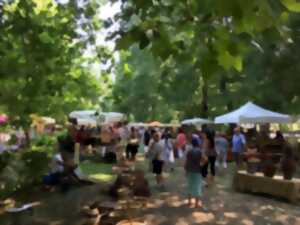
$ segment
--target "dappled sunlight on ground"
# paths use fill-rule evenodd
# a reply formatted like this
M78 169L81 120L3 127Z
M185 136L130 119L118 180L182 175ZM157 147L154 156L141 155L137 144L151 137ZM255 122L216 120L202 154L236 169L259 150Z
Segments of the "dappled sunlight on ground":
M122 212L129 212L136 217L140 218L144 218L148 225L197 225L195 224L239 225L300 225L300 209L299 205L293 205L279 200L258 195L253 195L235 192L231 186L233 170L229 168L228 170L222 172L222 176L216 177L215 183L204 189L202 201L207 210L191 208L187 207L186 184L185 174L182 168L177 166L174 172L164 174L166 182L164 191L156 187L155 182L155 176L148 172L148 162L139 156L135 167L143 170L150 184L152 195L148 200L146 199L141 200L129 198L130 202L124 199L116 203L116 208ZM101 202L112 201L107 195L108 183L106 182L95 185L76 188L66 193L42 193L40 196L33 194L35 201L41 201L42 204L34 210L33 221L26 224L53 225L82 225L82 221L79 212L81 207L87 204L91 204L97 201ZM110 168L105 167L100 170L102 174L109 174ZM90 170L93 174L99 171L94 167ZM9 221L8 215L5 215L6 220L3 221ZM32 200L32 197L28 196L23 199L27 198ZM0 214L0 225L2 219ZM132 208L127 211L127 207Z
M167 217L159 214L147 214L144 216L144 220L145 220L147 224L151 225L151 224L155 225L153 224L162 224L167 221Z
M248 219L243 219L241 222L242 225L254 225L254 222Z
M191 217L192 221L196 221L194 222L198 223L211 222L212 221L216 218L215 217L212 213L196 212L193 212Z
M176 220L178 221L174 224L177 225L189 225L189 224L186 219L187 218L180 217Z
M50 225L62 225L63 223L64 222L60 220L58 221L53 221L48 224Z
M237 218L238 216L239 215L235 212L224 212L224 216L228 218Z

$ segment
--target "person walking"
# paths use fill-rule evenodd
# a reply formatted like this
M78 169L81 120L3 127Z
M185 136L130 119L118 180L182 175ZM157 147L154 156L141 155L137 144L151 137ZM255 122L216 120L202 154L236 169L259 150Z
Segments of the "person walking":
M128 160L135 161L136 155L138 151L139 145L139 141L138 134L137 130L133 127L131 127L131 131L129 137L129 141L126 150L126 157Z
M223 165L223 168L227 168L227 154L229 146L229 142L228 141L225 137L226 136L220 133L221 132L217 132L217 134L215 138L215 146L217 154L217 158L216 167L221 167L219 166Z
M183 157L184 156L185 146L186 148L187 139L185 134L182 128L179 128L177 137L176 138L176 155L179 159Z
M232 138L232 148L233 158L236 164L237 168L240 168L242 161L242 153L244 152L246 145L246 141L245 137L241 132L241 131L240 127L236 127L234 130L234 134Z
M202 151L208 158L207 164L203 165L202 171L202 175L207 181L208 170L208 166L210 169L211 177L211 181L214 181L215 173L215 164L217 156L216 149L215 151L215 146L214 137L212 133L207 130L203 132L203 138Z
M126 156L126 154L127 146L129 141L130 135L130 130L129 130L127 122L123 122L125 123L121 123L120 122L118 131L120 138L120 158L121 160L125 159L124 156L124 152Z
M160 134L157 132L156 131L153 135L153 140L150 144L148 154L150 159L152 163L152 171L156 176L156 182L158 187L163 187L164 180L163 179L163 175L162 175L164 163L163 158L164 147L161 141L160 140Z
M164 147L164 150L162 155L163 159L163 160L165 164L164 169L165 167L165 171L169 170L172 171L174 170L174 161L175 163L174 155L174 151L173 146L172 137L170 132L166 132L164 135L163 139L161 140Z
M200 205L200 198L202 195L202 182L201 167L207 163L207 158L201 152L200 146L199 145L199 141L194 137L191 142L193 148L189 150L186 155L186 158L184 167L186 172L187 182L188 204L189 207L193 206L192 205L192 198L195 198L195 208L198 208ZM201 203L202 207L204 206Z

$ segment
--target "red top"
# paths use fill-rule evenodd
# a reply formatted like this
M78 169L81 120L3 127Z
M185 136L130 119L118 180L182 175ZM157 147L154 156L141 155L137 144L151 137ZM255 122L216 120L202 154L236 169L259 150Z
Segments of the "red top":
M179 133L176 139L176 145L177 149L181 149L185 146L187 141L186 139L186 135L184 133L180 133L180 135Z

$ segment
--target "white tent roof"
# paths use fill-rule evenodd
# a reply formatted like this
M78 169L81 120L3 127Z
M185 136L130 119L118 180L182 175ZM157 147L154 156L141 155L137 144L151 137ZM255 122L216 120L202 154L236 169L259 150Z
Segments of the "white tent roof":
M95 114L96 112L96 110L83 110L81 111L74 111L69 114L70 119L71 118L78 119L85 119L96 118Z
M99 124L108 123L112 123L119 122L125 120L125 115L121 113L113 112L103 112L97 113L97 111L95 110L83 110L81 111L74 111L69 114L69 117L72 118L82 121L83 123L88 121L88 123Z
M100 118L101 116L105 118L104 121L104 123L113 123L122 121L126 119L125 115L121 113L113 112L105 112L107 113L102 112L100 113L99 114Z
M97 121L93 119L87 118L77 118L77 124L80 126L84 125L85 126L91 126L95 127L97 125Z
M140 122L135 122L127 124L130 126L128 127L147 127L148 125L148 124Z
M290 123L292 120L290 116L288 115L270 111L263 108L252 103L253 102L249 102L247 103L236 110L221 116L216 117L215 119L215 123L219 124L236 123Z
M194 118L192 119L187 119L182 121L181 124L188 125L197 125L210 124L214 122L211 121L206 119L198 118Z

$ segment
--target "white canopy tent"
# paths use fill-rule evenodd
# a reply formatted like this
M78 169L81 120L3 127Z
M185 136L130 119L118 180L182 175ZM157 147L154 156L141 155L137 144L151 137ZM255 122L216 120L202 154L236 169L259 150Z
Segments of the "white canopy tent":
M74 111L69 114L69 117L72 118L78 118L76 119L80 118L84 119L85 118L90 118L95 117L96 111L97 110L83 110L79 111Z
M82 124L80 125L90 125L103 124L120 122L125 120L126 118L124 114L115 112L98 112L95 110L84 110L80 111L74 111L69 114L69 117L73 119L77 119L78 122Z
M145 123L139 122L135 122L127 124L130 126L128 127L145 127L149 126Z
M210 124L214 122L211 121L206 119L198 118L194 118L192 119L187 119L182 121L181 124L186 125L195 125L197 126L205 124Z
M263 108L252 103L253 102L249 102L247 103L236 110L231 112L215 118L215 123L218 124L239 123L237 124L246 123L256 123L254 124L263 123L290 123L292 122L292 118L288 115L270 111Z
M93 119L87 118L82 119L84 118L77 118L77 124L80 126L90 126L94 127L97 126L97 121Z
M123 121L127 118L126 117L124 114L116 112L100 112L99 115L100 119L102 117L104 121L104 123L114 123Z

